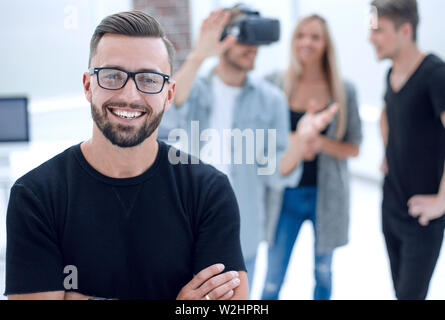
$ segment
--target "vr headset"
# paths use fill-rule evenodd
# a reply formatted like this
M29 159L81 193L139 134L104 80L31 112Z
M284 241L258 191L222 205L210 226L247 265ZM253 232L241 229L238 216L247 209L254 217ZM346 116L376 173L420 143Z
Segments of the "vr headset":
M259 12L252 10L245 6L239 5L240 10L244 15L234 21L231 25L226 27L223 32L221 37L221 41L226 38L230 34L237 37L237 42L239 43L251 45L267 45L279 41L280 37L280 20L261 17Z

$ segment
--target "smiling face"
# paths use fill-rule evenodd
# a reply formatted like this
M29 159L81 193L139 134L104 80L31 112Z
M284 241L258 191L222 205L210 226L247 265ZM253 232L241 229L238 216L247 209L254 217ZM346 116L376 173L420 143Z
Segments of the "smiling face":
M125 86L118 90L108 90L99 86L96 75L85 73L83 79L86 98L91 104L91 110L94 123L94 129L102 134L114 145L124 148L133 147L140 144L153 134L159 125L164 111L168 109L174 97L175 83L166 82L162 91L157 94L147 94L138 90L133 79L129 79ZM96 68L113 67L131 72L152 71L170 75L170 67L167 49L161 38L147 37L137 37L109 34L105 34L99 42L96 52L91 61L91 67Z
M315 63L319 63L323 58L326 52L327 44L325 31L322 22L317 19L310 19L301 23L296 32L293 42L293 49L297 56L299 61L302 65Z

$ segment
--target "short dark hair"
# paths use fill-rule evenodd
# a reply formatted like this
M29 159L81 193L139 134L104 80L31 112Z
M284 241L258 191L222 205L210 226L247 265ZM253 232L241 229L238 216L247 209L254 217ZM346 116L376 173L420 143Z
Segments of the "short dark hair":
M142 11L128 11L111 15L103 19L99 25L97 26L91 39L90 45L89 68L91 63L92 57L96 54L98 43L105 34L113 34L140 37L148 37L161 38L165 44L168 54L168 59L171 67L170 74L173 72L174 50L172 43L168 40L162 27L158 21L153 17Z
M394 24L397 30L402 24L407 23L412 24L413 33L413 37L414 41L417 41L417 29L419 22L419 18L417 0L372 0L374 1L370 4L377 9L378 17L385 17L391 20Z

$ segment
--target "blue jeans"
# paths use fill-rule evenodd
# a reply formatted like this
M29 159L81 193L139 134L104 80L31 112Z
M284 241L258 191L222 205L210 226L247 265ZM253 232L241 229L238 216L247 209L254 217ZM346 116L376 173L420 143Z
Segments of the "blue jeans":
M254 256L250 258L246 259L245 260L245 265L247 270L247 274L249 291L249 297L250 299L251 295L253 284L255 269L255 264L257 255Z
M314 227L314 231L316 235L316 211L317 187L297 187L299 188L286 189L284 195L282 208L279 220L274 244L268 250L268 267L266 279L262 296L262 300L277 300L284 279L291 255L293 247L303 222L310 220ZM331 271L333 251L326 253L318 253L315 248L315 268L314 272L316 285L314 291L314 300L329 300L331 295L332 281L332 275Z

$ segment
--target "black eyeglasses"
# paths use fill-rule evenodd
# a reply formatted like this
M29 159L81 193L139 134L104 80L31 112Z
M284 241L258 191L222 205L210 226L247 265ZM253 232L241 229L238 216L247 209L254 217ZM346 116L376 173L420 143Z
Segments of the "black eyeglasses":
M138 72L130 72L116 68L89 68L89 74L91 75L96 74L98 83L101 88L109 90L118 90L124 88L130 77L134 80L138 90L144 93L151 94L156 94L162 91L166 81L170 82L170 76L165 74L150 71Z

